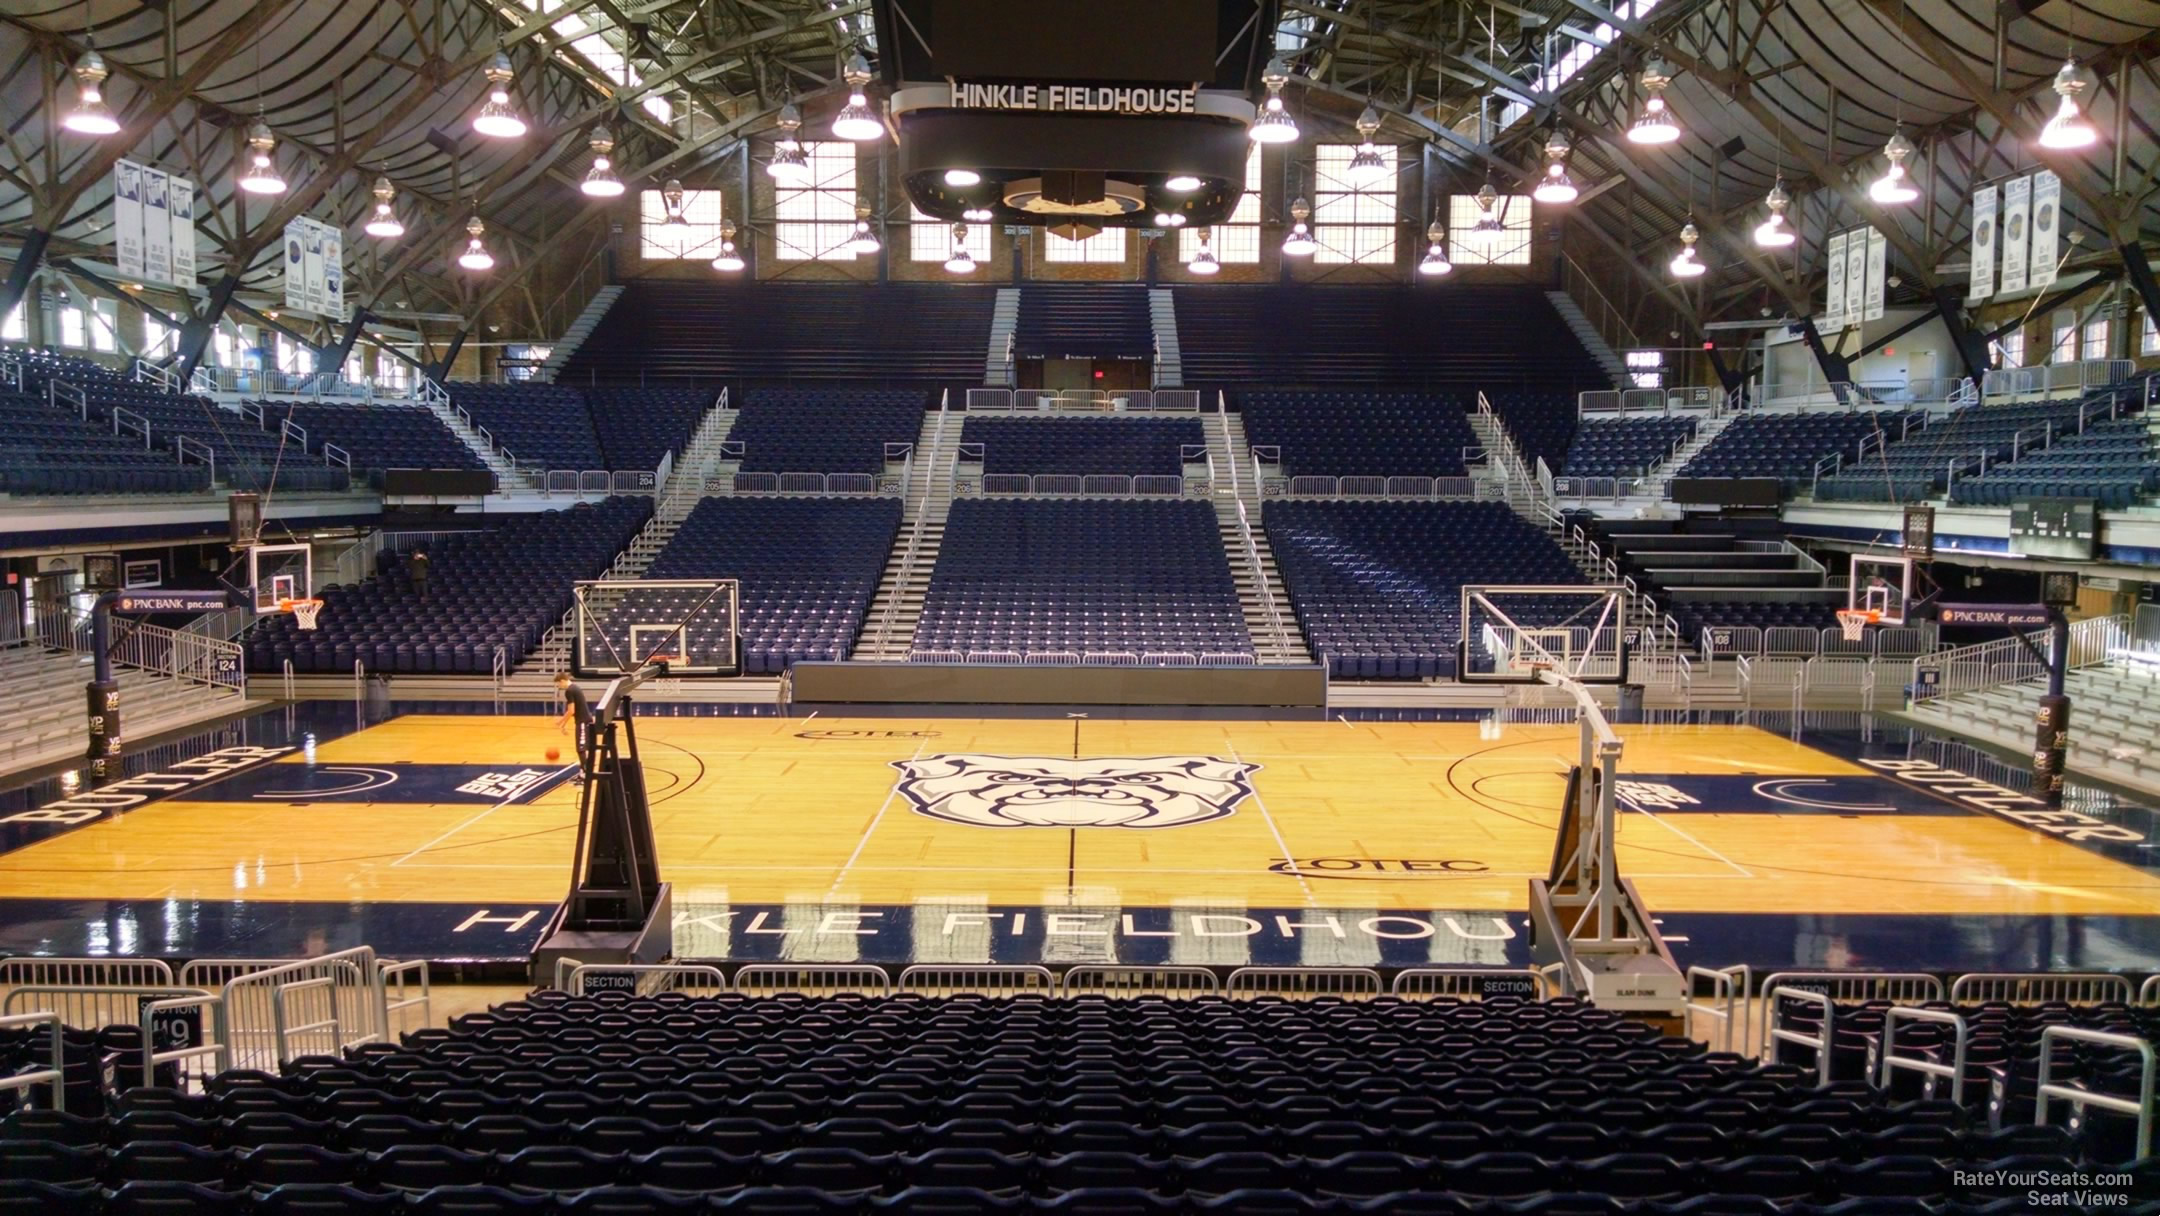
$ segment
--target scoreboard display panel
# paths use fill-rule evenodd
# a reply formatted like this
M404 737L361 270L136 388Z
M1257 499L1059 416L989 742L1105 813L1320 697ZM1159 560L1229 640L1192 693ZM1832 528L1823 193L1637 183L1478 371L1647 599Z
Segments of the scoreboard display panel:
M2009 530L2012 551L2023 555L2087 559L2094 557L2097 532L2097 515L2095 500L2087 498L2030 498L2011 503Z

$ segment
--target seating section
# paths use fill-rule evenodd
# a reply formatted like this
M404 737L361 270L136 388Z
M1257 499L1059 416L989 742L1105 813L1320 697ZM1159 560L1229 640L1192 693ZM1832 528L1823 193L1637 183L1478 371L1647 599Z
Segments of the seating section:
M1144 360L1153 356L1154 338L1146 288L1140 285L1031 283L1021 288L1014 337L1014 351L1020 358Z
M1856 1079L1818 1086L1811 1070L1788 1063L1757 1065L1578 1003L1105 999L692 997L540 993L405 1039L297 1061L282 1076L240 1070L213 1078L204 1093L137 1087L104 1112L15 1111L0 1121L0 1208L21 1212L358 1213L970 1213L1032 1211L1096 1215L1169 1212L1759 1216L1892 1216L2020 1211L2035 1176L2100 1170L2070 1133L1942 1100L1883 1093ZM2152 1213L2150 1163L2106 1189L2132 1213ZM101 1047L127 1062L140 1048L120 1027L70 1040L85 1062Z
M1842 603L1782 600L1721 601L1688 599L1673 599L1666 606L1675 619L1683 639L1691 645L1699 643L1703 630L1714 628L1795 628L1819 631L1837 627L1836 610ZM1722 647L1724 653L1731 654L1736 647Z
M2105 509L2127 508L2160 487L2160 465L2155 464L2149 423L2142 415L2089 423L2084 433L2060 437L2039 452L1991 467L1982 476L1961 478L1951 486L1951 501L1965 505L2005 506L2031 496L2093 498Z
M346 452L356 473L365 472L379 480L379 473L390 468L481 470L487 466L428 409L396 404L380 404L371 406L260 401L267 425L274 429L287 418L305 431L308 448L319 455L325 443L335 444Z
M1187 383L1261 385L1386 385L1463 393L1532 390L1567 396L1584 389L1610 388L1609 380L1538 289L1525 287L1451 284L1444 290L1424 285L1377 286L1245 285L1180 286L1174 289L1184 375Z
M861 385L840 387L781 387L747 390L740 396L740 412L729 437L743 445L743 472L878 473L884 468L884 444L893 442L914 443L920 436L926 397L922 391Z
M615 470L656 469L663 457L670 452L679 454L718 396L717 390L694 385L629 386L594 386L583 391L606 467Z
M1311 646L1338 679L1453 677L1460 631L1460 587L1469 583L1570 584L1584 582L1582 574L1553 540L1500 503L1337 502L1270 502L1264 508L1263 521L1295 613Z
M1467 472L1463 451L1479 445L1464 412L1464 400L1455 396L1373 390L1287 390L1244 392L1239 400L1249 444L1279 446L1283 469L1288 476L1461 476Z
M1488 401L1511 437L1527 468L1535 469L1537 460L1543 458L1549 469L1560 471L1569 451L1578 423L1578 400L1572 395L1516 391L1493 391L1486 394Z
M1826 456L1843 452L1850 460L1862 438L1880 431L1892 437L1900 433L1907 415L1891 412L1833 412L1781 413L1747 412L1735 418L1676 474L1683 477L1779 477L1787 494L1810 484L1816 464Z
M444 385L454 405L462 408L523 466L570 471L608 468L584 398L576 389L550 384L488 384L451 382Z
M1196 419L1157 420L1126 418L1085 418L1013 419L970 417L963 424L961 443L983 445L985 474L1065 474L1180 475L1183 469L1182 452L1186 446L1206 444L1201 423Z
M961 500L953 504L914 640L916 651L1009 654L1016 660L1029 653L1110 654L1250 654L1252 648L1212 508L1208 503L1116 500Z
M180 465L170 451L147 451L140 439L116 436L109 426L86 422L70 407L49 405L41 396L0 392L0 493L19 496L132 493L195 493L210 489L209 467L200 464Z
M1670 456L1676 445L1694 436L1697 424L1693 417L1653 416L1638 419L1585 421L1577 426L1561 469L1566 475L1582 477L1639 476L1642 472Z
M2021 433L2025 443L2043 442L2048 427L2074 429L2079 402L2072 400L2015 405L1968 406L1900 436L1891 430L1889 443L1815 483L1815 497L1825 501L1909 501L1940 496L1950 479L1951 461L1964 462L1960 471L1978 475L1983 457L1988 465L2009 459Z
M571 607L573 581L597 577L651 514L650 498L612 498L566 510L516 517L496 528L442 536L425 546L431 560L425 597L412 584L401 553L384 552L377 575L356 587L325 587L317 631L301 631L288 614L260 618L245 640L251 670L278 672L289 659L297 672L351 672L356 660L370 672L489 673L497 647L514 668Z
M560 373L558 384L691 380L712 384L725 382L881 379L884 383L980 382L995 300L993 287L938 283L886 283L714 282L640 280L631 283Z
M206 397L165 393L150 385L121 380L115 374L78 376L78 367L59 377L81 388L87 397L90 420L144 445L142 426L148 426L147 449L163 459L192 464L202 462L199 453L207 447L215 456L209 463L214 480L239 490L340 491L348 488L350 478L344 469L327 466L319 456L281 439L279 434L237 411L224 409ZM191 441L183 457L181 439Z
M877 585L900 523L901 505L898 499L714 498L701 501L645 575L651 579L737 579L741 588L740 630L744 671L753 674L775 674L796 661L846 659Z

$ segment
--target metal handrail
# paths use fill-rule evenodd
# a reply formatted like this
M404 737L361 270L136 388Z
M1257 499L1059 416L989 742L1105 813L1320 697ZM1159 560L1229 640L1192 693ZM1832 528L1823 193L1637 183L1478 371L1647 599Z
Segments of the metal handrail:
M1782 988L1765 992L1765 1056L1769 1055L1772 1043L1784 1042L1813 1049L1816 1053L1816 1068L1819 1085L1830 1084L1832 1061L1830 1046L1835 1017L1835 1005L1828 993L1794 988ZM1783 1002L1798 1002L1821 1005L1822 1013L1819 1035L1810 1035L1797 1031L1785 1029L1783 1023Z
M0 1016L0 1030L6 1030L48 1025L50 1034L49 1067L0 1077L0 1092L18 1089L27 1089L40 1084L49 1085L52 1110L64 1110L65 1062L62 1022L58 1014L50 1010L30 1013Z
M1691 965L1686 972L1688 999L1682 1010L1683 1035L1694 1038L1694 1017L1700 1016L1712 1019L1719 1025L1718 1037L1711 1042L1713 1050L1736 1051L1735 1044L1748 1045L1751 1004L1748 998L1752 970L1747 964L1740 964L1723 970ZM1694 998L1695 983L1699 978L1711 981L1710 1004L1700 1004Z
M1952 1104L1962 1104L1969 1029L1965 1018L1952 1012L1899 1006L1887 1011L1883 1025L1880 1074L1875 1087L1887 1091L1891 1087L1894 1071L1901 1068L1931 1077L1946 1077L1950 1080ZM1918 1057L1898 1057L1895 1050L1897 1025L1901 1020L1951 1025L1955 1031L1951 1063L1946 1064Z
M889 600L880 621L877 642L880 647L888 645L902 593L910 581L929 522L930 502L936 487L936 468L943 448L950 401L950 389L941 390L937 421L933 431L933 439L925 467L926 473L924 489L917 505L917 517Z
M2152 1045L2139 1037L2054 1024L2042 1030L2040 1060L2034 1125L2047 1126L2049 1099L2060 1098L2070 1102L2075 1113L2088 1105L2137 1118L2136 1146L2133 1161L2152 1156L2152 1127L2155 1105L2155 1054ZM2077 1085L2051 1082L2054 1044L2060 1039L2128 1050L2138 1055L2141 1064L2138 1096L2134 1100L2093 1093Z

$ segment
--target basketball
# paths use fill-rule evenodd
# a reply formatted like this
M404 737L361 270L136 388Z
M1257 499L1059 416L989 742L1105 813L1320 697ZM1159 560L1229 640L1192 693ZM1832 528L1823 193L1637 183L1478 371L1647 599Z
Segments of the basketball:
M551 747L546 750L545 755L546 761L553 762L560 760L560 749Z

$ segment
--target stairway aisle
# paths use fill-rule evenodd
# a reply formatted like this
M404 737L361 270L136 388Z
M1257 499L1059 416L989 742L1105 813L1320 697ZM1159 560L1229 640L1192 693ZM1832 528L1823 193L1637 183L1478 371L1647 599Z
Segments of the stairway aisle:
M1665 462L1654 469L1645 484L1644 491L1647 496L1660 500L1668 498L1670 483L1674 476L1711 443L1738 416L1733 413L1721 413L1715 416L1703 418L1698 422L1696 433Z
M905 662L911 652L932 571L936 564L952 502L953 476L965 410L932 410L926 415L915 449L925 456L912 467L905 491L902 522L879 584L865 614L863 627L850 656L861 661Z
M1018 322L1021 290L1017 288L998 288L987 342L983 383L992 387L1009 387L1014 383L1009 354Z
M534 379L539 382L553 383L563 366L591 334L624 291L622 285L608 285L600 288L562 335L552 346L548 356L537 370Z
M1568 328L1610 378L1615 389L1630 388L1631 382L1625 362L1610 346L1567 291L1550 291L1545 293Z
M1234 579L1257 662L1263 665L1291 665L1312 663L1311 654L1295 616L1262 522L1262 499L1241 414L1225 411L1204 416L1211 459L1218 472L1214 485L1213 503L1226 558ZM1239 508L1244 507L1245 526L1241 527ZM1251 543L1249 551L1245 539L1249 532Z
M1173 292L1165 288L1151 288L1149 292L1149 309L1156 346L1156 360L1152 384L1158 388L1174 388L1183 386L1182 355Z

